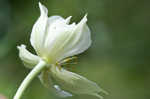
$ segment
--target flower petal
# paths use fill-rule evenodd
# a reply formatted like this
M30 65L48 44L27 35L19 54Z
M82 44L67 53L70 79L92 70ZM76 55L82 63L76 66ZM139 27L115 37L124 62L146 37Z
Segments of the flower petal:
M19 56L23 62L26 67L29 68L33 68L40 60L41 59L37 56L31 53L27 50L25 45L20 45L22 46L17 46L17 47L19 51Z
M45 45L46 49L45 47L46 52L45 50L46 56L44 57L46 57L50 60L48 61L52 61L54 62L58 61L58 58L64 54L63 52L63 48L64 50L66 40L68 40L68 38L71 34L71 33L75 27L75 25L70 25L66 24L69 22L69 19L66 20L60 17L61 18L59 18L54 21L53 22L51 25L50 24L47 31L48 33L46 34L48 34L45 40Z
M52 71L50 72L54 80L56 80L56 81L60 86L61 87L66 90L72 93L77 94L87 94L97 96L97 97L102 98L102 95L101 97L98 93L102 92L106 92L104 91L95 83L89 80L84 77L72 72L70 72L62 68L63 69L59 69L57 66L53 65L52 65L50 70Z
M71 16L65 19L64 19L60 17L60 18L54 21L53 22L52 24L48 26L47 34L48 34L45 41L45 50L46 56L44 57L47 57L49 61L59 61L67 57L79 54L83 52L87 49L88 49L91 44L91 40L90 31L87 25L86 24L87 20L86 16L76 25L75 23L71 24L69 24L71 17Z
M61 89L59 85L54 84L54 82L53 82L50 74L48 70L44 70L44 72L43 70L39 77L40 80L43 85L56 95L63 98L67 97L71 97L72 95L72 94Z
M47 54L50 53L52 53L49 48L50 45L50 47L54 45L53 44L51 41L52 41L56 38L53 35L56 33L53 30L53 28L50 28L53 23L65 22L65 21L62 17L58 16L52 16L48 18L47 13L48 15L48 11L46 7L40 3L39 2L39 6L41 14L39 18L35 24L34 25L32 31L30 40L31 44L34 48L39 56L43 58L44 59L48 58L47 57ZM66 23L70 20L68 18L68 21L66 19ZM49 31L51 30L52 32L50 33ZM57 34L59 33L58 31ZM47 43L48 41L48 45Z
M67 57L79 54L83 52L89 48L91 44L92 40L91 42L91 35L90 35L91 33L87 25L86 26L87 19L87 15L85 15L83 19L78 23L74 31L73 39L72 37L71 40L72 38L71 42L68 42L71 44L67 44L71 46L67 46L64 51L65 54L61 57L62 59Z
M44 51L43 49L43 45L46 33L47 24L48 18L47 14L48 12L47 8L39 2L40 13L41 13L40 17L39 18L34 25L32 31L30 39L31 44L34 48L36 50L37 54L41 56Z

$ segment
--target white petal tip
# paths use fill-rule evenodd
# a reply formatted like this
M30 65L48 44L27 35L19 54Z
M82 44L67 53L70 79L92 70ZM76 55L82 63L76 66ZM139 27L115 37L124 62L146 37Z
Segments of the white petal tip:
M86 13L85 15L87 18L88 14L88 13Z
M42 5L40 1L39 4L40 7Z
M78 24L80 25L84 25L87 21L87 14L85 14L85 15L82 19Z
M70 16L66 18L66 20L69 19L69 20L73 17L71 16Z
M47 14L48 12L47 8L39 2L39 6L41 14L45 14L43 13Z
M82 20L84 20L86 23L87 19L87 15L86 13Z
M65 19L65 20L68 25L70 21L70 20L72 17L73 16L70 16Z
M42 9L43 5L42 6L41 2L39 2L39 8Z
M27 47L23 44L19 45L21 46L17 46L17 49L21 50L19 49L24 48L25 48Z

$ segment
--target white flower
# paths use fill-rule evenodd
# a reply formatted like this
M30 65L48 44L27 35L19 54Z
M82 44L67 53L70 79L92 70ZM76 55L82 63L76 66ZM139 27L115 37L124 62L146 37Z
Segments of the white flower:
M72 96L69 92L76 94L87 94L94 95L100 97L102 97L101 96L97 94L103 90L97 86L99 85L79 75L68 71L62 68L59 69L58 63L64 60L65 58L79 54L83 52L89 48L91 44L91 40L90 31L86 23L87 21L87 16L85 15L81 21L77 24L75 23L69 24L71 17L71 16L65 19L59 16L53 16L49 17L47 16L48 12L47 8L40 3L39 2L39 6L41 14L39 18L34 25L32 31L30 41L37 54L38 55L34 55L28 51L26 49L25 45L22 45L18 47L19 51L19 55L21 59L25 64L27 67L32 68L38 63L41 59L46 62L49 67L41 72L40 79L43 84L47 87L51 89L56 89L56 92L58 95L63 97ZM58 84L57 86L53 81L54 79ZM62 89L66 90L70 92L63 91Z
M69 24L71 17L69 17L65 19L59 16L55 16L49 17L47 15L48 11L47 10L44 6L39 3L41 14L39 18L33 27L30 40L32 45L36 51L38 55L48 62L50 63L54 63L57 61L59 61L67 57L75 55L81 53L87 49L88 49L91 44L90 31L87 25L86 26L87 19L86 15L78 24L72 23L74 24Z

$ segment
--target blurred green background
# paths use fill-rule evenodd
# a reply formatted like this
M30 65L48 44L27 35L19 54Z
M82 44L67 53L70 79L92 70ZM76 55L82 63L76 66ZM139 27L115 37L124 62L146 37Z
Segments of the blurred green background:
M78 73L84 76L93 81L97 82L101 87L109 92L109 95L103 95L105 99L150 99L150 57L150 0L41 0L41 2L48 8L49 12L49 16L55 15L59 15L64 17L73 16L72 21L79 22L84 15L88 12L88 24L91 30L92 34L91 33L93 42L91 47L85 52L78 57L78 65L65 66L70 70L74 72ZM39 16L40 14L38 6L38 0L0 0L0 93L7 97L8 99L12 99L12 98L21 82L30 70L24 67L21 61L18 56L18 51L16 46L22 44L26 44L28 49L33 52L34 51L29 42L32 26ZM61 99L54 95L41 85L40 81L36 77L27 89L22 99ZM65 99L97 99L96 97L84 95L79 96L74 96Z

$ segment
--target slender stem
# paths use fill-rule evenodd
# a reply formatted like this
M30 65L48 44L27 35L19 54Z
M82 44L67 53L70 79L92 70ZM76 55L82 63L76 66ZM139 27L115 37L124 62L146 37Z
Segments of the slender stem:
M25 90L30 83L33 79L34 77L38 75L39 71L40 73L41 71L45 66L46 68L46 63L45 62L41 60L35 67L27 76L23 81L17 91L13 99L20 99Z

